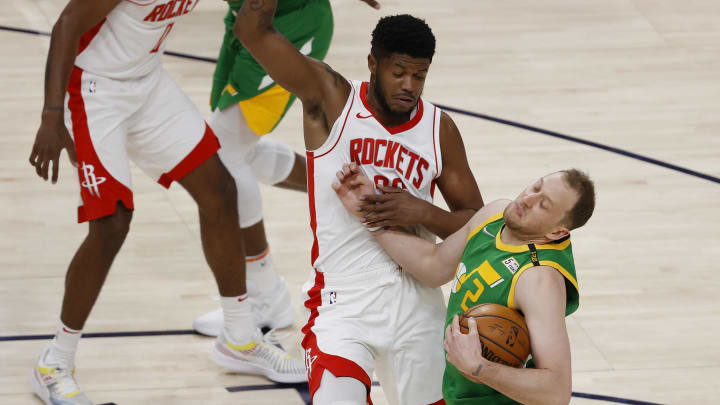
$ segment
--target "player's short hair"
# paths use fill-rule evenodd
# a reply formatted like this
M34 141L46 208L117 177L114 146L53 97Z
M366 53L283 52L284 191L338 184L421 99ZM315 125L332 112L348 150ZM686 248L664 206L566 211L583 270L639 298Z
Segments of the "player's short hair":
M376 58L382 58L388 56L393 53L405 54L415 58L428 58L431 62L435 51L436 42L435 37L430 28L423 20L407 14L386 16L380 19L372 33L371 48L371 54Z
M570 230L575 229L585 225L593 213L595 206L595 191L594 184L587 174L575 168L562 171L565 175L564 180L570 188L577 192L578 196L578 200L574 206L569 211L564 219Z

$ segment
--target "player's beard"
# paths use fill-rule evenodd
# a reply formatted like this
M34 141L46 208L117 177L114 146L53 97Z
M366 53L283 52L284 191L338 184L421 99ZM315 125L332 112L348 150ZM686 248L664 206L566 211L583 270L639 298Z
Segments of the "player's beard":
M408 114L417 106L417 102L410 110L403 112L393 111L389 105L384 95L383 88L379 79L375 75L373 82L373 88L376 98L380 104L382 108L387 114L395 116L404 116Z
M518 231L521 229L520 228L508 214L509 211L512 204L511 202L505 209L503 213L503 217L505 224L505 226L509 229L513 231Z

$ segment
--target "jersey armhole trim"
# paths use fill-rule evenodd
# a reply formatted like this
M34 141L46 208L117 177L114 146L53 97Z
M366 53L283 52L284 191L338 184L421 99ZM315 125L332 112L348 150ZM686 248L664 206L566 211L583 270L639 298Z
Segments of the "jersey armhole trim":
M441 116L442 111L434 105L433 118L433 148L435 156L436 174L433 180L437 180L441 176L443 163L442 160L442 151L440 145L440 119L437 118ZM437 151L440 150L440 153Z
M509 290L507 301L507 306L513 310L517 310L514 297L515 293L515 288L520 276L528 269L534 267L533 263L528 263L518 270L512 279L510 291ZM557 262L545 260L539 260L540 266L545 266L550 267L562 274L565 279L569 281L575 287L576 291L579 291L577 280L572 276L570 272Z
M336 147L340 140L348 119L351 111L354 104L356 91L354 83L350 80L347 81L351 86L351 91L349 97L349 105L347 101L344 108L347 108L347 111L343 110L345 117L342 126L332 147L328 150L318 155L314 156L315 159L318 159L330 153ZM313 151L308 150L308 152L312 152L316 154L322 151L323 147L332 141L329 136L325 143L318 148ZM331 134L342 116L341 114L330 129Z

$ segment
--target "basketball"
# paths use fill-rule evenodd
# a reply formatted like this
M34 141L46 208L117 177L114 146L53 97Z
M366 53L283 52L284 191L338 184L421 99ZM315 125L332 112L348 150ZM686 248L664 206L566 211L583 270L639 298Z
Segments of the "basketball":
M472 307L459 316L460 331L465 334L469 333L468 326L468 319L472 317L476 321L478 333L483 346L482 350L483 356L488 360L513 367L523 367L530 352L530 343L528 329L523 317L517 312L505 306L490 303L486 303Z

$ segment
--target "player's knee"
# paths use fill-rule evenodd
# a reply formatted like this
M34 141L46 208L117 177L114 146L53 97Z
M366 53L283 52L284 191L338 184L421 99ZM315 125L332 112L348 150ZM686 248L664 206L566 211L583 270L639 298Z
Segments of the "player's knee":
M113 214L91 221L90 226L89 236L93 238L99 238L102 244L110 249L118 248L124 241L129 232L132 219L132 210L126 208L119 202L116 210Z
M291 172L295 161L295 152L286 144L271 138L263 137L258 142L253 149L247 156L247 161L255 177L264 183L271 185L281 182L287 178Z
M232 176L226 170L222 175L216 178L210 186L211 188L203 203L200 207L201 214L207 219L214 220L226 220L230 217L237 217L237 190L235 182Z

